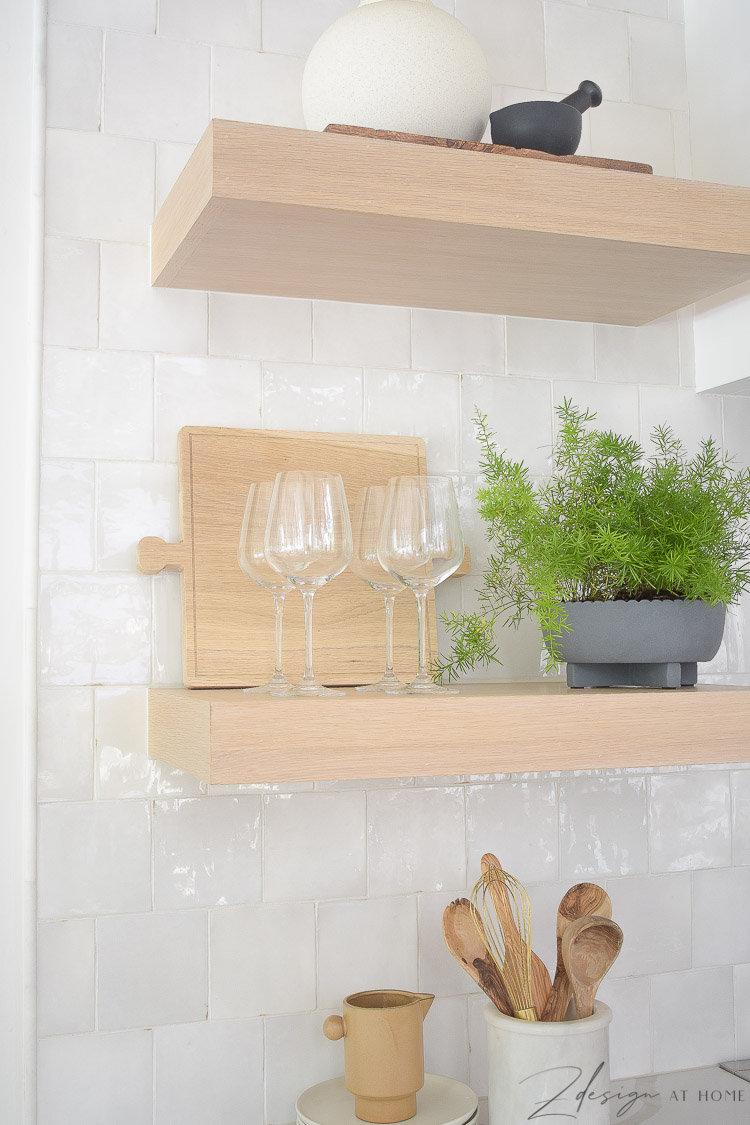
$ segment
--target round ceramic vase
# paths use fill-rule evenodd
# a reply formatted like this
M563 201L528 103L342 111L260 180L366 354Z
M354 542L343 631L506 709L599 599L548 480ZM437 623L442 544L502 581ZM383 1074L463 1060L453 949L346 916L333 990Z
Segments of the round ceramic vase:
M609 1125L613 1106L606 1096L610 1088L608 1027L613 1014L606 1005L596 1001L593 1016L584 1019L555 1022L529 1022L502 1014L490 1003L485 1009L488 1034L489 1125L519 1125L530 1120L559 1121L574 1120L582 1125Z
M488 65L479 43L461 22L428 0L360 0L359 6L333 23L313 46L305 66L302 89L304 118L309 129L321 130L333 123L472 141L480 140L486 128L492 98Z

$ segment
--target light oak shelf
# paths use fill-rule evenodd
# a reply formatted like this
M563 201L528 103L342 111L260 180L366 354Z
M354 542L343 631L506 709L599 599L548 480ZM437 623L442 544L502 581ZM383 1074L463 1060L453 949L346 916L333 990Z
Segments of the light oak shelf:
M202 780L218 784L388 778L722 763L748 760L750 748L750 688L707 686L673 691L631 689L574 691L559 682L461 687L459 694L436 698L360 694L349 688L344 698L303 700L250 696L237 689L152 688L149 693L149 754Z
M159 286L424 307L633 325L642 324L750 278L750 189L476 152L217 120L210 125L155 219L152 242L153 283Z

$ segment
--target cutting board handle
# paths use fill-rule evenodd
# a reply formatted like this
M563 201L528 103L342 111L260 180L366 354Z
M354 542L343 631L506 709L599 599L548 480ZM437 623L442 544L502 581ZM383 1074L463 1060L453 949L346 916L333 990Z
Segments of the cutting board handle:
M163 539L156 537L145 537L137 544L137 565L140 572L146 574L156 574L166 569L184 570L189 560L189 545L184 542L173 544L166 543Z

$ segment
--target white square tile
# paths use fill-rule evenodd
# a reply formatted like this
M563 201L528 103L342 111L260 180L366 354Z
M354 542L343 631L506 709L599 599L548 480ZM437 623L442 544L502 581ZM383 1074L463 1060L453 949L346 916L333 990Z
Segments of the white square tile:
M721 396L723 407L724 445L728 455L735 459L738 466L745 467L750 466L750 398L738 396Z
M727 868L718 870L695 871L692 876L693 902L693 966L699 967L750 962L750 930L748 926L747 907L750 897L750 868Z
M210 52L207 46L157 36L110 32L106 42L103 116L105 132L148 140L164 140L195 143L199 140L210 120Z
M219 1122L223 1125L242 1125L263 1120L263 1020L234 1020L225 1022L214 1021L159 1028L155 1031L155 1125L171 1125L178 1121L183 1125L205 1125L209 1122Z
M204 355L207 348L207 294L200 292L163 288L152 288L150 277L150 255L147 247L119 244L110 244L102 246L100 323L101 343L103 347L135 351L159 351Z
M470 885L474 883L481 875L481 856L488 851L494 853L506 870L524 883L531 883L558 880L557 788L553 779L467 786L466 792L467 806L468 873Z
M733 862L737 864L750 865L750 770L736 770L731 773L733 853Z
M650 435L656 426L666 424L672 426L677 437L683 442L690 456L698 452L700 441L711 436L722 447L721 396L704 394L698 395L690 388L665 388L654 386L643 386L640 392L641 440L643 445L647 445Z
M97 972L98 1028L103 1029L118 1029L138 1026L189 1022L208 1019L208 927L206 911L182 911L174 913L158 913L102 918L97 919Z
M551 378L593 379L595 375L594 352L594 325L575 322L508 317L506 323L508 373L515 376L533 376Z
M253 49L260 48L260 30L261 0L213 0L209 6L202 0L159 0L159 36L193 40L215 46L222 45Z
M153 451L153 363L151 357L101 352L88 352L60 349L47 349L44 361L42 448L43 456L51 458L79 457L89 459L151 459Z
M154 210L154 146L144 141L101 133L49 129L47 136L45 212L47 234L94 239L119 240L147 244Z
M148 757L147 726L147 688L126 686L96 688L96 793L99 798L115 799L135 797L178 796L191 796L201 793L201 782L173 766Z
M625 937L622 950L610 973L613 978L644 976L648 974L683 970L691 967L692 933L691 883L689 873L607 880L607 891L612 901L613 916L622 927Z
M670 19L681 21L684 21L685 16L684 9L684 0L668 0L668 14ZM655 3L663 3L663 0L654 0Z
M639 874L648 870L647 820L646 809L646 783L644 777L614 778L578 778L562 778L560 785L561 874L564 879L608 874L623 875Z
M573 406L591 411L595 414L595 418L590 424L591 428L605 431L609 430L632 437L638 440L640 431L639 424L639 403L638 388L634 386L565 381L553 383L553 398L555 410L562 405L566 398L572 400ZM555 417L555 432L557 432L557 417Z
M266 1089L266 1120L270 1123L296 1121L295 1102L301 1092L316 1084L339 1076L344 1068L342 1043L329 1041L322 1032L323 1019L332 1012L319 1010L314 1012L268 1017L264 1020L265 1036L265 1051L264 1062ZM340 1000L337 1014L341 1014Z
M304 361L312 359L312 302L278 297L223 293L213 293L209 295L210 354L272 360Z
M409 367L411 355L410 344L410 309L380 305L357 304L315 300L313 304L313 356L316 362L337 365L355 365Z
M593 7L652 16L657 18L666 19L668 14L668 0L588 0L589 6Z
M441 1074L467 1084L469 1079L468 1004L466 997L435 998L426 1018L423 1029L425 1066L426 1073Z
M375 790L369 793L367 803L368 879L369 894L375 896L420 891L428 892L449 889L462 892L466 884L464 792L461 786L447 788ZM440 824L440 833L435 833L435 824Z
M648 979L613 980L608 976L599 987L596 997L613 1009L613 1019L609 1029L610 1047L610 1075L613 1080L650 1073L651 1066L650 991Z
M261 371L258 362L219 358L157 356L155 363L155 407L156 427L155 456L162 461L177 461L177 436L180 428L189 425L259 428L261 420Z
M597 379L605 381L640 383L678 384L680 380L679 327L676 313L642 326L595 325Z
M211 912L210 927L211 1019L229 1019L315 1009L316 1003L315 972L315 921L314 904L242 906L229 907Z
M476 438L474 416L476 407L486 414L489 428L495 435L495 441L499 451L504 451L515 460L523 460L532 474L548 473L552 441L552 418L550 384L538 379L528 380L472 376L462 376L462 458L464 471L475 472L479 470L480 448Z
M273 362L264 365L262 414L264 428L337 432L362 432L363 379L361 370L353 367L333 367L318 365L286 364Z
M261 799L258 795L155 801L153 817L154 857L154 904L157 911L189 907L203 907L256 902L261 899Z
M366 433L420 436L425 442L428 468L430 472L445 473L456 472L459 467L459 419L460 385L458 375L374 370L367 369L364 374L364 429Z
M354 897L366 894L366 802L364 792L273 794L264 797L264 899L271 901Z
M151 908L150 839L149 811L146 802L91 802L43 805L39 811L39 917L45 919L104 913L147 910Z
M227 47L215 47L212 52L212 84L211 117L304 129L301 96L301 88L304 60L286 55L245 51Z
M439 996L462 996L473 993L477 987L465 971L457 962L447 948L442 934L442 921L444 910L451 901L462 896L452 889L450 892L420 894L417 898L419 939L419 987L421 991L432 992ZM469 879L474 876L470 872Z
M149 1029L113 1034L91 1034L45 1039L39 1045L38 1072L38 1125L118 1125L153 1125L153 1096L152 1033Z
M147 683L150 676L150 583L144 576L116 576L90 575L78 578L64 576L44 575L41 580L39 615L40 633L40 679L44 684Z
M544 20L541 0L506 0L502 3L487 3L483 0L455 0L455 14L473 33L482 45L489 64L492 82L509 84L533 89L545 87L544 32Z
M585 76L600 84L605 98L614 101L629 101L630 95L628 24L625 15L576 6L551 0L545 0L546 63L547 84L550 89L574 91Z
M94 464L85 462L65 461L50 461L42 463L40 485L39 563L41 571L85 571L93 568Z
M688 109L687 80L684 27L678 23L655 20L634 15L630 17L632 98L634 102L676 110Z
M155 684L178 684L183 682L182 622L181 573L166 571L152 578L152 679Z
M353 991L380 988L415 990L418 975L416 899L413 895L356 901L321 903L318 909L318 1007L339 1009L343 999Z
M72 240L52 237L45 239L44 307L44 344L84 348L97 347L98 339L99 245L92 241Z
M60 800L77 801L91 799L93 787L93 690L88 687L65 687L61 688L40 688L38 694L37 767L37 799L42 800Z
M156 27L156 0L49 0L49 19L72 23L117 29L135 31L154 34Z
M314 5L305 0L263 0L263 49L270 52L306 57L321 34L336 20L353 9L350 0L318 0Z
M454 371L459 373L502 374L505 370L505 322L502 316L427 309L413 309L412 315L413 350L412 367L436 371Z
M159 536L168 542L179 540L178 482L176 465L147 462L105 462L97 465L97 565L99 570L136 571L136 546L143 536Z
M590 128L591 134L591 155L651 164L656 175L673 176L675 171L674 156L674 145L671 116L668 110L612 100L610 91L602 84L605 99L601 106L591 112Z
M95 1020L95 936L93 919L71 919L63 921L40 924L37 933L37 1031L40 1036L69 1034L93 1031Z
M659 974L651 978L651 1019L653 1039L653 1067L655 1073L712 1065L719 1059L728 1059L734 1056L732 969L727 967Z
M47 127L82 130L99 130L100 121L102 70L102 32L95 28L77 26L49 21L47 31Z
M649 778L649 840L652 871L679 871L726 866L731 862L729 775L721 772L696 772L654 775Z
M742 1058L750 1057L750 964L735 966L734 971L736 1042L735 1057Z
M502 617L496 623L494 632L497 649L497 660L485 665L478 665L463 677L466 682L492 682L540 679L547 658L537 621L530 617L523 619L518 627L506 626ZM478 594L479 580L476 575L460 579L463 612L481 612L482 608ZM448 652L448 640L441 644L441 652ZM467 541L472 551L472 562L474 558L473 541L467 537ZM482 543L482 550L486 552L487 545ZM480 551L476 558L483 557Z
M159 141L156 147L156 208L158 212L186 164L195 147L193 144L179 142Z

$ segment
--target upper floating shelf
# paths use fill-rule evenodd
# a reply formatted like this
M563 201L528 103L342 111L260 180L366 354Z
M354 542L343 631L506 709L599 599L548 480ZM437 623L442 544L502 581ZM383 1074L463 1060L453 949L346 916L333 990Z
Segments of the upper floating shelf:
M217 120L211 123L155 219L152 243L153 283L158 286L401 305L633 325L642 324L750 278L750 189L460 150Z

